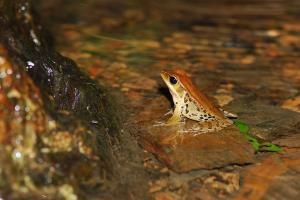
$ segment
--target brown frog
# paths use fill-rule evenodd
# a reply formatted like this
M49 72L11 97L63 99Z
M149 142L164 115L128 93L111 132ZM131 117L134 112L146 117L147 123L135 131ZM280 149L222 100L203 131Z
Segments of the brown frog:
M172 116L167 123L169 125L177 124L181 122L187 118L199 122L198 131L203 132L208 132L217 131L222 129L234 123L227 117L236 117L235 115L220 109L207 97L201 92L197 88L192 81L188 76L185 71L178 69L174 70L163 70L161 73L162 78L168 87L173 99L174 104L175 108Z

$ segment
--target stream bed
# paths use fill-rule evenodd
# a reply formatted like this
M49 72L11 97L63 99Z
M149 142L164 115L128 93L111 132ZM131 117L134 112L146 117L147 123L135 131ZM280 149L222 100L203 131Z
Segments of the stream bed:
M227 199L300 199L300 29L299 16L300 3L296 0L286 1L282 0L254 1L230 0L195 1L171 0L160 1L74 0L50 0L37 2L33 7L38 14L40 22L50 35L56 50L76 63L80 72L70 71L71 81L82 75L82 84L91 86L102 107L96 110L100 115L92 115L95 110L87 108L87 114L77 115L83 111L76 107L76 97L97 106L92 93L81 93L77 96L67 90L60 100L65 104L55 104L56 98L39 87L37 81L13 58L4 44L0 44L0 199L144 199L166 200ZM161 126L169 116L165 115L173 106L171 97L160 76L162 69L184 69L190 76L196 86L223 108L238 115L238 122L220 132L198 134L179 132L176 127ZM76 82L75 90L81 87L81 82Z

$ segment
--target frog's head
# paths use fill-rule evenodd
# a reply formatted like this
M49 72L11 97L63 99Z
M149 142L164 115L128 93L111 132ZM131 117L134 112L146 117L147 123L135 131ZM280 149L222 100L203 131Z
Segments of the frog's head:
M161 76L164 81L168 87L172 96L174 101L175 101L178 99L183 97L185 89L183 84L182 81L185 77L187 77L186 73L182 70L176 69L178 70L164 70L161 72Z

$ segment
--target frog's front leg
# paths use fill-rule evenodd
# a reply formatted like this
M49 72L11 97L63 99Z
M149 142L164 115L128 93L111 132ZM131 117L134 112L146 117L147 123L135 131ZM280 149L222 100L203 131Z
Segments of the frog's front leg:
M171 111L168 111L168 113L164 115L168 115L173 113L172 117L171 117L166 121L168 122L164 122L156 121L154 125L152 126L161 126L176 125L180 123L181 121L181 117L180 117L181 115L176 112L178 111L174 112L176 111L173 112L173 110L169 110Z
M181 112L180 108L176 107L171 118L168 119L167 124L168 125L175 125L181 122Z

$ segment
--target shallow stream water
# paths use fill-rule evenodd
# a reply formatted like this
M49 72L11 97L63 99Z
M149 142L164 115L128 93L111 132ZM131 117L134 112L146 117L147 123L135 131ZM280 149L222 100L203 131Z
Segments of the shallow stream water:
M179 0L153 1L130 0L126 1L106 0L64 1L39 1L35 7L40 16L42 23L51 33L58 52L74 60L82 70L98 83L104 85L114 100L122 129L120 151L114 156L118 159L116 176L110 177L103 168L96 146L97 136L85 129L80 122L63 126L44 110L39 91L26 74L11 64L4 46L0 50L0 79L1 87L0 128L1 157L0 176L0 198L7 199L154 199L296 199L300 197L299 172L300 156L300 108L300 59L300 30L299 15L300 3L296 1L271 0L265 1L183 1ZM160 70L179 68L188 72L197 87L225 109L238 115L240 120L250 127L250 134L260 142L271 142L284 148L282 153L256 152L238 128L233 126L220 134L174 135L171 128L154 126L158 122L163 122L168 118L164 115L173 105L168 91L160 77Z

